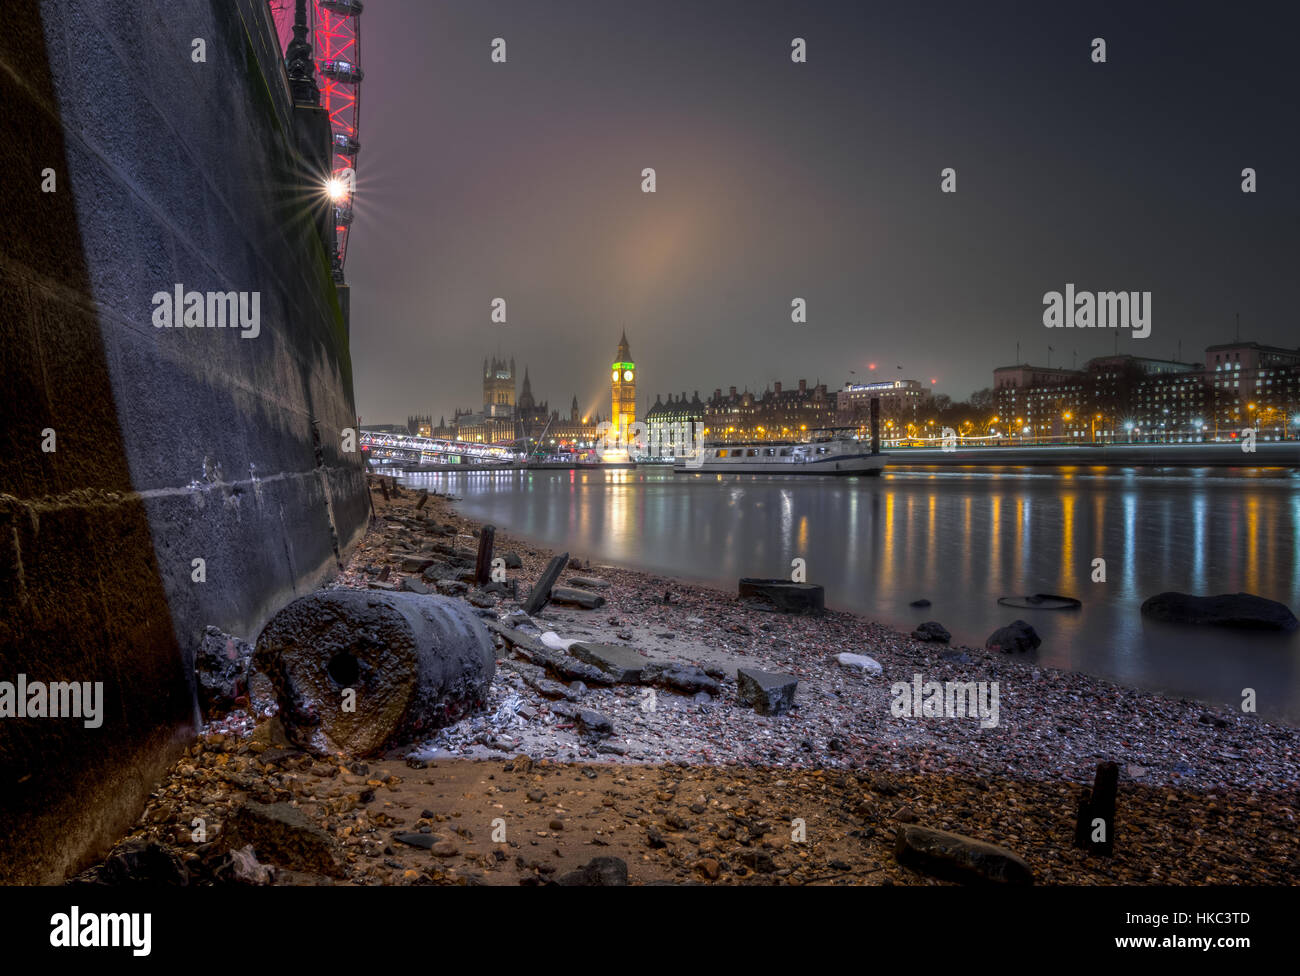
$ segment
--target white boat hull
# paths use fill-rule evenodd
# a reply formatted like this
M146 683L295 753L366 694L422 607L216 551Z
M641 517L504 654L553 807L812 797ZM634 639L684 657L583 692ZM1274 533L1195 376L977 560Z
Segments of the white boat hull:
M864 453L802 458L796 457L708 457L701 459L690 459L674 462L674 473L801 475L843 476L878 476L888 463L888 455Z

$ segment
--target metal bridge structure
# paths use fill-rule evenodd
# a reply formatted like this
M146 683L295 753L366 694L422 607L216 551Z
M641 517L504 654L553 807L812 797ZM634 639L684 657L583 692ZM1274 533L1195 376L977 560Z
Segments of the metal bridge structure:
M363 0L308 0L306 5L307 21L318 83L321 105L328 114L332 137L331 190L336 236L336 252L332 257L336 279L341 280L352 222L357 160L361 146L359 134L360 88L364 73L359 65L360 27ZM287 50L294 23L294 0L268 0L283 50Z
M359 440L362 451L375 463L424 464L472 463L481 464L512 464L522 459L517 451L504 446L408 435L361 431Z

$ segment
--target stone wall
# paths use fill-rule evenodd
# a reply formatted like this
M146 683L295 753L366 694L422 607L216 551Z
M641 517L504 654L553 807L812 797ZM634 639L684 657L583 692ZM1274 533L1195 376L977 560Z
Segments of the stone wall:
M266 5L256 0L106 4L92 0L14 0L0 36L0 101L5 107L0 156L8 212L0 257L0 680L104 682L104 713L98 729L73 718L0 717L0 882L56 881L100 853L132 822L157 776L192 736L196 717L191 660L207 623L252 640L273 611L327 579L364 528L367 509L361 454L342 451L342 431L356 425L347 330L318 228L320 176L304 161L325 151L298 141L328 131L311 112L291 108ZM154 294L173 290L258 294L258 328L156 328ZM206 61L194 61L195 39L203 39Z

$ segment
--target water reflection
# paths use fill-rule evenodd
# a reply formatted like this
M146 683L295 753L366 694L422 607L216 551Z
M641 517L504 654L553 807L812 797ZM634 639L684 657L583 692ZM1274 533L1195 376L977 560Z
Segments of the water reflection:
M716 582L730 589L740 575L788 576L792 557L807 559L809 578L826 586L828 604L858 611L909 630L923 619L938 619L963 643L981 645L991 631L1018 615L1030 620L1045 639L1037 659L1046 665L1076 668L1142 686L1236 706L1244 686L1257 688L1261 714L1300 723L1300 636L1189 631L1145 623L1137 610L1143 598L1164 590L1257 593L1300 609L1300 480L1292 476L1244 477L1208 469L1166 475L1086 468L1059 478L1041 469L996 473L967 469L888 473L884 478L829 481L784 477L675 475L660 468L593 472L548 471L414 475L410 480L463 494L467 513L576 555ZM995 605L998 596L1031 592L1061 592L1084 600L1082 612L1008 611ZM1106 559L1106 582L1093 582L1093 559ZM934 606L915 612L907 603L924 595Z

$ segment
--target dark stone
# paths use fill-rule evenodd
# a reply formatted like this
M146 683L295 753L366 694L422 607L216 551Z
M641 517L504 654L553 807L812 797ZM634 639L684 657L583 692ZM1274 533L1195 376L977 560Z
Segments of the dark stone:
M737 673L738 689L738 698L742 704L750 704L759 714L770 715L778 715L784 713L793 705L798 680L793 676L787 674L766 672L756 669L739 669Z
M400 565L400 571L407 573L421 573L430 566L433 565L436 560L431 557L415 556L407 556L402 559Z
M926 642L936 642L947 643L951 638L949 631L936 621L928 621L918 625L911 635L915 639Z
M705 693L711 696L720 695L720 682L698 667L661 662L647 664L642 676L643 682L687 694Z
M432 849L437 839L432 833L396 833L392 835L394 840L398 842L409 846L421 848L428 850Z
M196 654L195 668L198 696L205 717L212 719L239 706L239 698L247 698L249 673L254 647L246 642L224 633L217 628L207 626Z
M74 879L71 883L113 886L143 885L150 886L187 886L190 880L188 870L177 852L155 842L147 842L141 839L132 839L123 842L109 854L101 864Z
M594 857L585 865L556 879L556 884L563 886L626 886L628 882L628 872L626 862L620 858L609 856Z
M268 805L249 800L239 807L227 823L223 845L232 850L251 844L259 859L295 870L341 878L345 875L336 845L332 837L308 819L300 809L284 801Z
M468 583L456 580L446 579L438 579L435 585L439 594L446 596L461 596L466 594L469 589Z
M1290 609L1282 603L1247 593L1225 594L1204 597L1169 590L1149 598L1141 606L1141 614L1166 622L1256 630L1294 631L1300 623Z
M925 608L931 606L931 601L925 598L921 598L910 602L910 606L918 608Z
M943 879L962 883L1033 884L1032 870L1023 859L1009 850L966 836L916 825L900 827L896 837L895 856L899 863Z
M428 586L416 579L405 577L402 581L400 587L401 591L410 592L422 595L430 595L432 591Z
M523 566L522 559L514 552L504 553L505 567L511 569L521 569Z
M783 579L743 578L739 582L739 597L753 608L788 614L821 614L824 609L824 589L820 584L798 583Z
M1008 653L1015 652L1025 652L1035 649L1041 645L1041 639L1033 627L1023 620L1017 620L995 631L986 641L986 650L1000 650Z
M597 712L587 709L578 709L574 716L576 722L583 731L592 735L603 736L612 734L614 728L612 720Z

